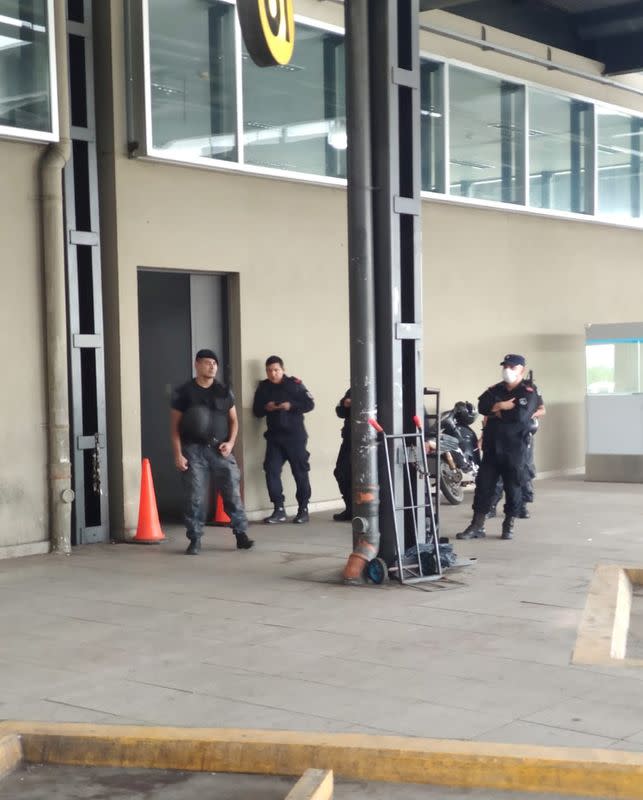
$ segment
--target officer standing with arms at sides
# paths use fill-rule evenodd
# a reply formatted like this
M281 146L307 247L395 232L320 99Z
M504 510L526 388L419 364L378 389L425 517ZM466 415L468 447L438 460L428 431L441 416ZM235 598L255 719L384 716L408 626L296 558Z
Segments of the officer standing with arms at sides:
M248 522L240 493L240 471L232 452L238 432L238 422L234 396L230 389L217 382L215 378L218 368L218 357L211 349L202 349L197 352L195 360L195 378L178 387L174 392L171 403L171 438L176 468L181 472L185 497L185 513L186 535L190 542L185 554L198 555L201 549L201 538L208 506L207 493L211 474L221 494L224 508L230 518L238 549L250 549L255 543L247 537Z
M344 420L341 432L342 440L334 471L334 475L337 481L339 489L345 504L345 510L333 515L333 521L352 521L352 483L351 460L351 392L349 388L336 406L336 413L339 418Z
M286 522L281 474L284 462L289 462L295 481L298 510L292 522L296 524L303 524L309 521L308 505L311 494L309 475L309 454L306 449L307 437L303 415L314 408L314 400L300 379L285 374L283 360L274 354L265 361L267 378L259 383L254 399L253 412L256 418L267 418L267 430L264 435L267 441L264 464L268 493L274 508L273 513L263 521L269 525Z
M544 415L544 405L536 390L524 380L526 360L522 355L507 354L502 361L502 381L486 390L479 398L478 407L480 414L488 418L484 428L484 446L482 463L477 477L473 506L473 519L467 528L456 536L457 539L485 538L485 519L490 509L498 477L502 477L505 491L505 515L502 527L502 539L513 539L514 520L520 512L529 433L533 418Z

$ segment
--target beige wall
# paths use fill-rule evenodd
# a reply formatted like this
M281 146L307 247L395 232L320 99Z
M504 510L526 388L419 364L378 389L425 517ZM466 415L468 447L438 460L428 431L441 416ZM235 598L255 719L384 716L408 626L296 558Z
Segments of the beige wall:
M235 372L242 424L240 447L245 469L246 503L251 512L268 506L262 471L263 426L251 417L250 405L266 354L276 352L284 357L288 371L302 377L315 396L318 408L308 416L314 502L334 501L338 494L332 472L340 435L333 407L348 383L348 344L345 203L344 189L126 158L126 143L121 3L110 6L113 62L103 76L114 90L114 140L106 126L104 150L115 150L114 166L108 153L102 203L104 236L108 218L114 238L104 245L108 361L118 387L109 397L110 452L115 534L136 524L140 463L140 420L136 270L143 267L238 273L240 334ZM427 200L424 205L425 383L442 387L445 405L462 398L473 399L499 376L499 359L507 350L527 353L550 412L538 437L538 467L544 471L572 470L583 464L584 322L640 319L640 232L616 227ZM422 49L566 90L632 105L633 96L432 36L423 36ZM342 8L330 3L300 2L297 9L341 23ZM478 28L439 12L428 19L477 34ZM496 33L493 40L543 54L545 48ZM573 64L599 72L597 65L557 53ZM287 483L288 499L294 501L292 482Z
M0 268L2 274L2 291L0 295L0 318L3 322L0 340L0 362L2 366L2 412L0 428L0 557L43 550L42 543L48 539L48 514L46 480L47 443L46 434L46 401L43 322L43 292L41 260L37 166L43 146L9 141L0 142L0 168L3 190L0 194Z
M136 269L140 266L238 274L238 333L234 370L243 426L239 450L244 463L247 505L252 512L268 506L261 465L263 454L262 426L249 414L252 397L266 355L275 351L284 357L289 371L302 377L316 397L317 409L308 416L314 502L334 502L338 494L332 475L340 429L333 407L348 383L348 315L344 189L126 158L122 3L96 3L96 30L106 31L96 42L99 115L102 248L104 274L112 530L116 535L135 526L140 472L140 440ZM425 383L442 387L444 404L475 396L497 377L499 356L510 349L527 353L550 412L538 436L538 467L545 472L573 469L583 464L583 325L587 322L641 320L640 232L631 229L428 200L424 206ZM4 337L0 345L5 390L0 435L0 557L44 548L48 536L46 476L46 404L42 275L37 165L45 145L0 141L0 168L5 188L0 201L0 248L4 290L0 298ZM642 98L427 34L422 37L422 50L643 111ZM342 10L337 4L298 0L298 11L341 24ZM477 35L479 27L440 12L424 16L425 21ZM545 47L489 30L490 40L544 56ZM555 58L599 74L599 66L556 51ZM293 500L293 485L287 478L288 498Z

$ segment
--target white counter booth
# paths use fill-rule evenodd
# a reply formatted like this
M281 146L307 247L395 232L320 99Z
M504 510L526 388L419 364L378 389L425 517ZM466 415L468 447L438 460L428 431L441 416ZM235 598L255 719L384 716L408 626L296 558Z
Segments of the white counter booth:
M593 324L586 326L586 479L590 481L643 482L643 407L642 364L643 322L637 323Z

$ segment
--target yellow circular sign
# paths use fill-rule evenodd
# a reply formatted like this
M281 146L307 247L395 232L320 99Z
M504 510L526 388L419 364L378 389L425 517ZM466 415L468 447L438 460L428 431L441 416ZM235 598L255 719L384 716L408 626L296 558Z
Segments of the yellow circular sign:
M237 0L237 7L243 36L246 47L254 62L260 66L283 65L289 62L293 54L295 34L293 0Z

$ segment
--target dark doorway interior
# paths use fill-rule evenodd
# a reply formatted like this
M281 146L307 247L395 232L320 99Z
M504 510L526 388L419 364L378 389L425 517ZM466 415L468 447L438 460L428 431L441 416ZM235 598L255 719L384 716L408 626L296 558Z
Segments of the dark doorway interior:
M220 359L219 379L226 381L227 373L227 325L225 314L226 276L140 269L138 275L139 334L142 456L150 459L153 475L159 513L162 519L174 521L180 520L182 507L180 478L174 466L169 435L169 405L173 388L192 377L194 353L203 346L216 349Z

